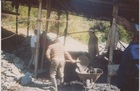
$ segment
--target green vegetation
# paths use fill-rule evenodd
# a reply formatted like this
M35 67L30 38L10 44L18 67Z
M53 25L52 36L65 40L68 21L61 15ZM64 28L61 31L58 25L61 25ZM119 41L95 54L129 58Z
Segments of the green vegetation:
M129 43L132 41L133 35L131 32L125 30L122 26L118 26L119 34L119 39L124 42Z
M69 13L68 21L69 19L68 26L68 36L70 36L82 42L83 43L87 44L89 36L87 31L92 27L93 28L96 30L96 35L97 35L99 39L99 43L105 42L107 40L109 29L110 31L110 23L109 21L105 21L93 20L95 19L91 20L92 19L88 20L87 18L71 15ZM24 6L19 6L19 10L20 16L17 18L19 19L18 23L18 27L21 28L26 29L27 27L28 11L28 7ZM2 27L7 28L5 27L9 27L12 29L10 30L15 29L16 23L16 16L8 15L2 15ZM56 21L58 18L57 13L53 11L51 13L49 24L48 32L58 33L57 32L57 28L58 22ZM122 26L120 26L118 27L119 33L119 39L124 42L128 43L130 42L132 38L132 33L130 36L130 33L125 30ZM38 16L38 8L31 8L30 15L30 31L31 31L35 28L36 28L37 24L36 20ZM62 13L60 17L59 31L59 35L61 36L64 35L64 31L66 27L66 14ZM9 11L16 12L16 10L14 6L12 6L12 4L6 1L2 2L2 9ZM46 20L46 10L42 10L42 23L41 30L45 30ZM76 33L77 32L79 33Z

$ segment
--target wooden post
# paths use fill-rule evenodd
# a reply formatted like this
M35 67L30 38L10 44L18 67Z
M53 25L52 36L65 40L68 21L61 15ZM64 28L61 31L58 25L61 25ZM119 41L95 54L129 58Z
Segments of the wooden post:
M105 50L108 50L110 47L111 37L112 31L110 27L109 34L108 32L108 37L106 43ZM111 28L112 27L112 22L110 20L110 26Z
M114 42L115 42L114 46L115 50L117 48L117 44L119 40L118 27L116 27L116 32Z
M18 35L18 16L16 14L16 32ZM20 4L16 4L16 13L18 13L19 5Z
M67 35L68 25L68 13L66 13L66 29L64 31L64 46L65 44Z
M39 47L39 39L41 26L41 20L42 6L42 0L37 0L39 1L39 5L38 16L37 22L38 24L38 28L37 41L37 46L36 50L35 63L35 78L37 78L37 71L38 65L38 61Z
M115 37L117 28L117 24L115 18L113 18L112 26L111 30L112 30L111 38L110 51L109 56L109 60L112 64L113 58L113 51L115 48ZM118 8L116 4L113 8L113 13L117 14L118 12Z
M46 0L48 1L46 5L46 6L48 10L47 11L47 15L46 20L47 18L46 25L45 34L44 43L45 45L43 45L43 50L41 60L41 68L39 69L43 69L44 59L44 58L46 55L45 56L46 49L46 41L47 35L46 37L48 30L48 25L49 23L48 19L50 18L51 8L51 0Z
M58 23L57 28L57 39L59 36L59 29L60 21L59 23L61 13L58 11L57 15L58 13L58 20L57 18L58 22L56 23Z
M18 16L16 14L16 34L18 34ZM18 45L18 36L16 36L16 45L17 51L16 49L16 54L18 54L18 47L17 49ZM18 13L19 5L20 4L16 3L16 8L15 6L16 10L16 13Z
M28 20L27 25L27 36L29 36L29 31L30 19L30 14L31 6L29 6L28 9L28 17L27 22Z
M113 63L113 52L115 48L115 38L116 34L117 30L116 32L117 26L117 24L115 18L113 18L113 20L111 30L112 31L111 34L111 38L110 42L111 40L110 44L109 57L109 63L110 61L109 65ZM113 7L113 13L117 15L118 13L118 7L119 6L115 5ZM111 81L111 76L109 74L109 69L108 71L108 75L107 82L110 83Z

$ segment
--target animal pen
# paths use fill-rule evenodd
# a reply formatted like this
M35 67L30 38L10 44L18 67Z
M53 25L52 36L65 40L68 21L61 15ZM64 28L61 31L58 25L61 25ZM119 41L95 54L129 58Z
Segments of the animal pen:
M108 83L110 83L111 77L115 75L116 75L116 71L119 65L114 64L113 61L113 52L115 49L118 41L117 36L118 38L118 33L117 24L121 24L122 25L127 29L129 29L126 31L131 31L132 33L136 33L136 32L129 22L134 23L138 23L139 21L139 0L5 0L1 2L7 1L11 1L12 3L12 5L14 5L16 9L16 12L13 12L2 10L2 14L12 14L16 15L16 20L14 21L18 21L18 16L20 16L20 14L18 12L19 5L22 5L28 7L28 19L26 20L30 20L30 11L32 7L38 8L38 16L36 22L37 20L37 28L40 32L42 19L41 20L42 9L47 11L46 18L46 22L45 31L46 35L48 31L48 23L49 25L51 11L54 11L58 13L58 20L56 20L58 24L57 29L57 37L59 37L59 25L60 17L62 13L66 14L66 22L65 20L66 26L64 32L64 46L66 39L69 25L68 27L69 20L68 19L69 14L75 15L88 18L89 19L94 19L101 20L110 21L111 25L110 32L108 36L108 40L106 46L108 50L109 48L109 57L108 62L109 60L108 69ZM35 77L37 77L38 59L37 61L38 57L39 56L36 56L35 67ZM27 36L29 33L29 28L30 22L28 22L27 29ZM16 33L18 33L18 22L16 22ZM45 55L45 51L44 50L43 53L41 63L43 66L43 56ZM37 42L37 46L38 46L39 46L39 38L38 36ZM38 55L39 52L37 51L39 50L38 47L37 47L36 54ZM45 50L45 46L42 48ZM38 35L39 36L39 32ZM114 71L115 69L115 73Z

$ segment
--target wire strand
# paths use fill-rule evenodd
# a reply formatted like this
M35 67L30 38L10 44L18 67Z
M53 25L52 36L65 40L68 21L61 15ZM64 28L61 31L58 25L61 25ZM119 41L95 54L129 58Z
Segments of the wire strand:
M0 39L3 40L8 39L16 35L17 34L12 34L14 35L11 35L7 37Z

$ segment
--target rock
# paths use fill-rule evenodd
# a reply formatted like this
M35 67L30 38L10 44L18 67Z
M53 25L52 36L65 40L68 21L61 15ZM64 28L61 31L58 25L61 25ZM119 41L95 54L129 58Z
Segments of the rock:
M31 78L32 74L28 72L24 75L26 76L21 77L21 81L20 84L24 86L25 85L27 85L31 83L32 81L32 76Z
M6 71L3 73L7 76L12 77L10 76L14 77L17 76L10 71Z
M14 59L16 56L14 54L10 54L11 59Z
M94 84L93 87L94 88L90 91L119 91L121 90L116 87L116 86L108 84L104 84L98 83L99 84Z
M24 62L19 58L17 57L13 59L13 61L16 67L22 70L24 70L25 66L24 68Z
M1 68L1 73L6 71L6 68Z
M24 70L25 66L24 68L24 65L16 63L15 62L15 66L20 69L23 70Z
M16 75L18 77L23 76L23 75L20 71L20 69L16 68L16 66L15 65L11 65L12 73Z

